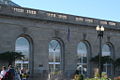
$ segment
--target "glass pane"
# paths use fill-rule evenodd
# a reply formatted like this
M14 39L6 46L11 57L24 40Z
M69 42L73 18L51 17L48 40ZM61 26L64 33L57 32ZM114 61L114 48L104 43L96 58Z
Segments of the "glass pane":
M87 47L85 43L81 42L78 44L77 53L78 62L77 65L77 70L78 70L80 74L84 74L86 77L87 71Z
M60 64L56 64L56 71L59 71L60 69Z
M59 71L60 69L61 53L61 50L59 42L55 40L51 40L53 41L50 41L49 46L49 68L50 72L53 71L51 72L55 71Z
M112 65L113 64L109 63L106 62L103 66L103 71L107 73L109 77L111 75L112 71ZM111 56L111 50L109 45L105 44L104 46L103 44L102 52L102 56Z
M22 52L22 54L26 57L21 59L22 60L16 60L15 62L16 66L17 64L20 69L26 68L24 69L28 69L29 59L29 43L27 39L23 37L19 37L16 41L16 42L15 46L16 44L15 51L18 52ZM24 66L24 64L25 64L25 65Z
M53 70L53 64L49 64L49 71L52 72Z
M87 65L83 65L83 74L85 74L86 76L87 72Z
M85 44L86 43L81 42L78 44L77 53L78 59L80 62L81 63L87 63L87 48Z
M103 45L102 52L102 56L110 56L111 53L109 45L105 45L107 44Z
M82 42L81 41L78 45L77 54L78 52L78 57L81 58L79 57L83 56L81 57L86 56L87 50L86 45Z

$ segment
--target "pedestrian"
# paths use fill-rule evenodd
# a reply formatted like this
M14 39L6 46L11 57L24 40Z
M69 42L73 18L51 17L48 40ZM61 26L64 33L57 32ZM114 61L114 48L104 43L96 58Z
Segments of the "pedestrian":
M26 72L29 72L25 70L27 69L23 69L22 74L22 80L28 80L29 74Z
M2 71L0 73L0 80L4 80L3 79L6 73L6 67L4 66L2 66Z
M4 77L4 80L15 80L15 71L10 64L8 67L8 69Z
M28 78L28 74L27 73L23 73L22 76L22 80L27 80Z
M15 72L15 80L21 80L20 75L20 73L18 69L16 67Z

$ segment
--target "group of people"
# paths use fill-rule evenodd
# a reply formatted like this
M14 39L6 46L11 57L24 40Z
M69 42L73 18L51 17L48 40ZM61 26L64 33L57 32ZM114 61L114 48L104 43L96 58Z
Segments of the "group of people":
M23 70L20 70L20 71L16 69L14 69L10 64L7 69L5 66L2 66L2 69L0 73L0 80L28 80L29 75Z

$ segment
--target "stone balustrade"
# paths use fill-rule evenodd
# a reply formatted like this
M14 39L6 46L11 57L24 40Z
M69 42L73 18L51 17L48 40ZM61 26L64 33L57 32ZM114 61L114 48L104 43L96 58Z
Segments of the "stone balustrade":
M11 16L19 17L30 18L44 20L50 21L54 21L68 23L77 24L90 25L90 24L95 26L99 24L100 25L107 26L109 28L110 25L110 28L115 28L119 29L120 23L118 22L106 20L97 19L85 17L77 16L66 14L52 12L39 10L27 8L20 7L16 7L4 5L0 5L0 15Z

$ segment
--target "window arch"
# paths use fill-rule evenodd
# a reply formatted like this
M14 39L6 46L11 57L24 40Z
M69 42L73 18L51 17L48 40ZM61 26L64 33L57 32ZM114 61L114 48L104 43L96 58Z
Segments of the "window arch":
M81 42L78 44L77 51L77 56L78 60L77 65L77 69L79 72L79 73L84 75L87 76L87 68L88 70L87 66L88 60L87 54L88 56L88 51L87 44L85 42Z
M23 36L19 37L16 39L15 47L15 51L18 52L22 52L22 53L25 57L20 60L16 60L15 63L16 67L20 68L21 69L29 70L30 68L30 63L29 65L30 61L29 63L30 59L30 50L31 52L30 47L31 49L30 43L28 39L29 38L27 38Z
M49 72L54 72L62 70L61 69L61 54L62 50L61 52L61 47L60 43L56 40L51 40L49 43L49 63L48 61L49 65Z
M113 48L111 44L107 43L108 44L104 44L102 48L102 56L107 56L112 58L112 56ZM110 63L105 62L107 63L103 64L103 72L105 72L109 75L112 75L112 64Z

